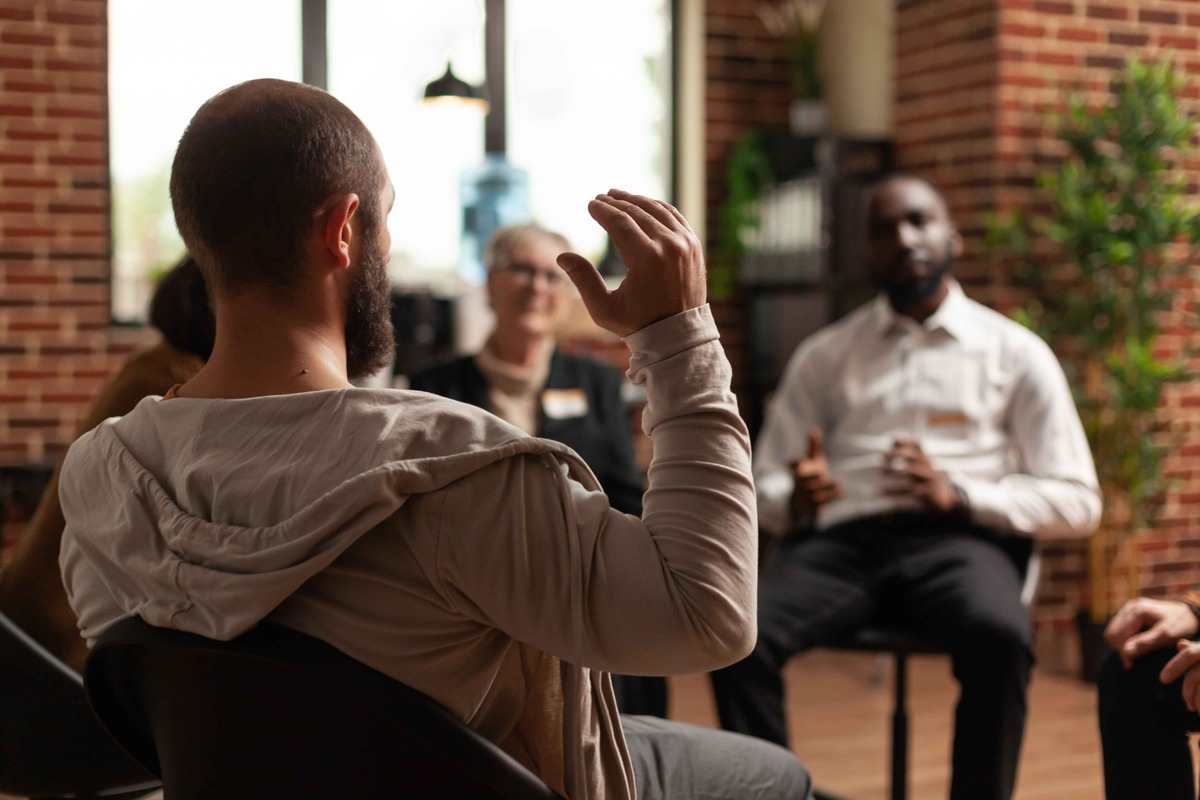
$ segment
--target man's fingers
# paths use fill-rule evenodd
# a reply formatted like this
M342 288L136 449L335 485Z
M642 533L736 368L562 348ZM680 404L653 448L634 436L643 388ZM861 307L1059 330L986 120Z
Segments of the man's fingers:
M600 291L592 291L587 294L589 312L601 327L623 336L661 320L703 305L706 301L707 288L702 247L694 234L681 229L674 216L650 200L632 195L633 202L601 193L588 204L589 213L609 235L614 247L629 268L620 286L603 300ZM584 291L594 280L590 278L584 284ZM603 319L597 317L598 310L604 313Z
M1194 689L1191 698L1190 706L1192 711L1194 712L1200 709L1200 693Z
M1114 617L1105 630L1106 641L1114 647L1119 647L1132 636L1155 622L1155 618L1143 612L1139 607L1127 603Z
M821 505L830 502L843 496L844 492L840 484L832 482L821 487L813 492L812 496L815 502Z
M1106 626L1103 634L1106 641L1115 648L1120 646L1128 636L1127 630L1129 626L1129 621L1132 614L1131 604L1127 603L1119 609Z
M911 464L929 464L929 460L918 444L914 440L902 439L896 439L891 449L884 453L885 465L889 467L897 466L896 462Z
M933 479L936 473L928 463L923 461L911 461L901 457L888 462L885 466L885 471L892 475L909 477L915 480L928 481Z
M822 459L803 458L793 463L793 473L798 478L808 478L814 476L828 476L828 467L826 462Z
M665 207L685 230L694 234L694 230L684 215L679 210L669 203L663 201L659 201L661 205Z
M1119 653L1124 660L1127 656L1130 662L1150 651L1155 650L1173 643L1172 638L1167 634L1162 625L1156 625L1142 632L1128 638L1120 648Z
M598 224L608 233L620 253L650 247L651 239L629 213L617 205L618 201L607 195L601 195L589 202L588 212Z
M808 458L813 459L820 458L823 454L823 432L821 428L814 426L809 428L808 439Z
M1144 644L1161 636L1161 632L1155 633L1153 639L1147 637L1151 632L1158 631L1160 619L1140 602L1135 600L1124 604L1107 626L1104 632L1105 641L1116 651L1126 669L1131 668L1135 659L1154 648ZM1163 646L1170 643L1164 640L1157 646ZM1146 633L1140 637L1136 635L1145 629Z
M567 274L577 288L585 306L595 321L600 322L610 316L613 299L602 277L592 264L581 255L571 252L563 252L557 258L557 263Z
M1194 712L1198 711L1197 698L1197 694L1200 689L1200 667L1193 667L1188 669L1185 674L1181 690L1189 709Z
M678 212L672 213L674 209L667 204L657 200L616 189L609 189L608 196L618 201L628 203L648 214L669 230L681 230L680 221L682 217ZM691 230L684 221L684 229Z
M1141 617L1132 606L1126 605L1116 614L1106 627L1104 634L1105 641L1124 656L1124 647L1132 635L1136 633L1144 627L1144 623Z
M657 210L670 220L670 226L666 225L655 216L649 209L650 203L642 204L613 197L607 194L598 196L596 200L625 215L636 224L648 241L660 240L669 235L676 235L674 219L660 209Z
M830 480L827 475L813 475L811 476L806 476L798 480L796 484L808 491L817 491L839 485L834 481Z
M1185 640L1177 643L1179 651L1164 667L1160 673L1160 681L1164 684L1169 684L1175 681L1193 666L1200 661L1200 645Z

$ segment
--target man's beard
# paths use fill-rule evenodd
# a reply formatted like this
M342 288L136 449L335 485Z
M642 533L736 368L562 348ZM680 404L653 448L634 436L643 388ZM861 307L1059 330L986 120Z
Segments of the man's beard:
M937 270L927 276L899 284L890 284L880 281L876 281L886 293L893 308L900 310L918 307L938 293L946 276L950 274L955 262L955 256L952 249L948 249L946 257Z
M368 377L391 363L394 356L394 336L390 313L391 286L386 267L386 260L372 231L367 234L355 275L351 279L348 290L345 332L348 377L352 380Z

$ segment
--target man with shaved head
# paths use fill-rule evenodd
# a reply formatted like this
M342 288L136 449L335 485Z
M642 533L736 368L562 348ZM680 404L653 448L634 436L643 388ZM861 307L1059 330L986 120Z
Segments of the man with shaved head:
M623 285L610 292L591 264L572 252L557 256L598 324L625 338L632 352L630 378L648 391L643 424L655 447L642 518L615 512L586 464L565 445L531 437L477 408L421 393L354 388L349 379L370 372L390 357L386 265L390 244L386 218L396 194L372 135L348 108L322 90L264 79L232 87L202 105L180 140L170 180L177 226L209 282L217 335L210 360L194 378L102 425L70 448L60 491L67 522L61 561L68 594L89 642L118 619L137 614L152 624L230 640L265 619L309 634L432 697L568 798L808 797L809 777L787 751L750 738L618 714L608 673L669 674L713 668L743 657L754 641L756 534L748 439L729 387L730 375L705 298L705 272L700 245L685 219L668 204L614 190L596 197L586 210L612 237L630 268Z
M760 585L758 642L750 657L713 675L722 726L787 745L781 670L790 657L809 648L847 638L872 621L899 625L949 649L961 688L953 753L952 800L1001 800L1012 796L1024 726L1033 644L1017 561L1028 558L1031 536L1084 536L1098 525L1101 505L1092 457L1064 375L1049 348L1030 331L967 298L951 274L963 244L941 192L922 178L891 174L870 187L864 213L870 272L881 291L878 299L805 340L792 357L767 415L753 459L761 526L770 533L788 536Z

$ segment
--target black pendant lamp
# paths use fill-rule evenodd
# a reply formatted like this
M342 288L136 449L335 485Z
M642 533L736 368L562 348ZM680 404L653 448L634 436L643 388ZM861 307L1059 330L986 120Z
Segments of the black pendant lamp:
M483 88L472 85L455 76L449 63L444 74L427 85L424 91L424 102L459 102L478 107L485 115L490 110Z

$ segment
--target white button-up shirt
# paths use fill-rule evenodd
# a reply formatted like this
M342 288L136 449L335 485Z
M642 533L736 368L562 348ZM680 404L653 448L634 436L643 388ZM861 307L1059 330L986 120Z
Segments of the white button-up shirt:
M809 427L820 427L832 477L843 485L844 496L823 506L816 523L819 528L873 514L922 510L923 506L912 496L889 494L884 455L899 436L916 440L931 462L967 494L972 521L995 529L1037 536L1085 535L1097 528L1102 502L1091 453L1062 369L1048 346L1028 329L966 297L954 281L944 302L923 324L894 312L884 295L806 339L790 359L759 436L754 457L760 525L770 533L784 534L791 525L792 462L807 455Z

